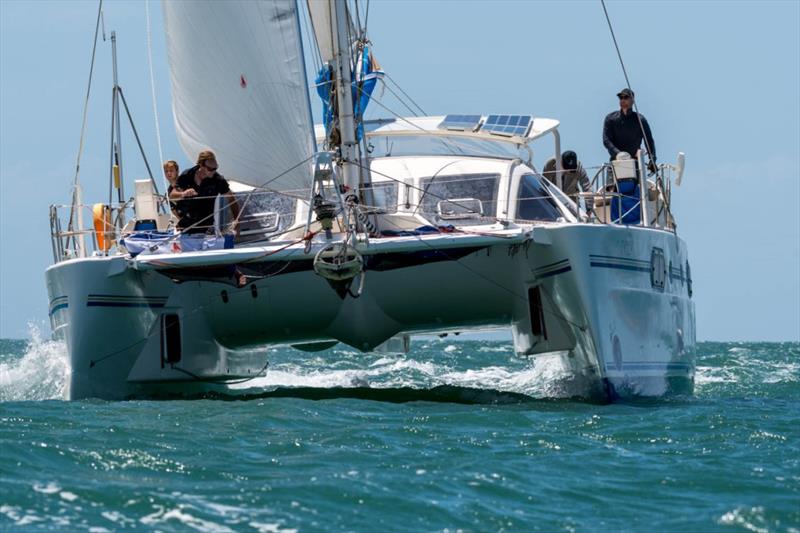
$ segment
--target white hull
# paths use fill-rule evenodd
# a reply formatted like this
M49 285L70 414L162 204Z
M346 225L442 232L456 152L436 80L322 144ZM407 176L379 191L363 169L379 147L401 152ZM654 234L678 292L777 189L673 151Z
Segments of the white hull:
M96 397L109 399L189 393L225 389L224 380L256 376L266 363L264 345L311 343L338 340L361 350L371 350L394 335L511 325L519 355L561 357L576 378L586 382L585 397L659 396L673 392L692 392L694 373L694 306L689 294L686 244L672 232L644 228L593 224L551 224L504 232L504 236L458 234L375 239L359 248L367 263L362 296L342 295L311 269L311 258L322 245L316 242L306 254L301 243L275 253L280 246L166 255L133 261L122 256L67 260L52 266L46 273L53 331L68 342L70 358L69 399ZM234 265L264 277L237 289L229 277ZM661 289L661 275L650 272L655 249L661 250L668 272ZM165 328L165 315L177 315L180 325L177 340ZM178 342L181 360L175 360Z

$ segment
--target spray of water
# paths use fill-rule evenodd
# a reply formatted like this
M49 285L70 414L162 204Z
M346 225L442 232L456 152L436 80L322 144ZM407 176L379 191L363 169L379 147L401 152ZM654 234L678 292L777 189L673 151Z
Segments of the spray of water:
M568 365L563 357L541 357L534 359L522 359L514 356L512 347L508 345L481 346L476 350L475 346L458 343L444 346L416 344L407 355L357 354L349 352L346 348L338 347L325 356L310 358L287 357L287 353L281 350L272 350L270 358L271 364L267 375L232 388L251 393L257 390L270 391L282 388L340 388L405 389L428 390L444 386L515 393L535 398L565 398L589 396L594 392L590 384L581 379L581 375Z
M61 342L43 339L39 328L33 324L29 324L29 338L22 353L10 353L4 348L0 354L0 401L24 401L54 399L64 398L67 383L68 361L66 345Z

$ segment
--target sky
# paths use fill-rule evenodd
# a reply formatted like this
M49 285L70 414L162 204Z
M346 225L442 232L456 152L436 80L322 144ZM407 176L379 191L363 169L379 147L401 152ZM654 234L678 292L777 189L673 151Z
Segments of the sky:
M800 1L668 1L628 2L608 0L607 5L639 108L651 124L660 162L672 162L679 151L687 153L683 186L673 190L673 208L680 236L687 241L693 276L698 339L726 341L800 341L800 66ZM617 106L616 92L626 84L599 1L433 2L372 0L367 28L381 67L430 115L515 113L560 119L563 149L574 149L585 166L599 165L608 158L601 141L603 117ZM97 6L95 1L0 0L0 338L26 338L34 327L49 331L44 270L52 264L48 210L51 203L69 204L79 143ZM119 78L152 167L160 167L150 83L145 8L149 4L156 100L164 157L177 159L184 168L189 161L179 148L173 126L160 2L105 1L104 32L117 31ZM99 41L81 168L85 204L107 200L111 94L110 41ZM132 136L123 134L126 179L147 177ZM537 162L551 148L549 144L536 151Z

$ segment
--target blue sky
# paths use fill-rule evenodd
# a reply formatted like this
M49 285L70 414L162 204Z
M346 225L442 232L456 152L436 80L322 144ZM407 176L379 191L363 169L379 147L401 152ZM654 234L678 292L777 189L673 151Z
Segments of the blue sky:
M688 154L684 185L672 193L679 232L688 243L694 281L699 340L800 340L800 75L800 2L630 2L608 1L608 7L641 110L652 126L660 162L672 161L679 150ZM428 113L527 113L561 120L563 145L576 151L585 166L597 165L607 158L601 143L602 118L616 107L615 93L625 84L599 2L399 2L374 0L370 8L369 31L381 66ZM0 0L0 337L27 337L30 322L48 330L44 270L52 263L47 206L68 201L77 152L97 2ZM145 3L109 0L105 7L105 31L117 30L121 81L152 166L159 167L147 59ZM110 42L100 42L81 174L86 204L107 199L110 92ZM165 156L189 163L178 147L173 128L160 2L150 1L157 100ZM130 134L123 138L127 179L146 176Z

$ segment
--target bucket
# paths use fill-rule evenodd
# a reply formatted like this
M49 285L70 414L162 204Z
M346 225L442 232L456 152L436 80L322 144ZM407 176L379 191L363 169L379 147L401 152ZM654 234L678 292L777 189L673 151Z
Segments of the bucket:
M632 178L636 178L636 160L631 158L630 154L624 152L620 152L612 163L615 175L617 180Z

